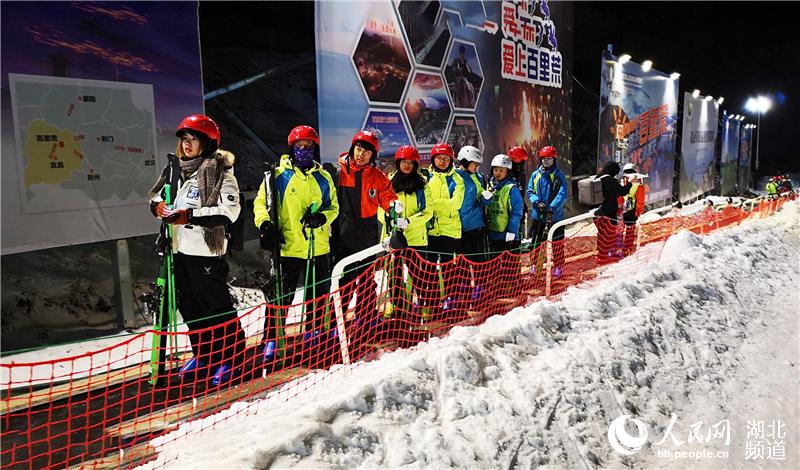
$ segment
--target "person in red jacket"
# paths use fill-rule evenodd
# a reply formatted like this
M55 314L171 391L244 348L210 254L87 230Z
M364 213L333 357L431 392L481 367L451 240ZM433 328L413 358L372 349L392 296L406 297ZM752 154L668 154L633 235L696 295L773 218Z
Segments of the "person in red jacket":
M339 200L339 215L334 228L334 250L337 261L345 257L380 243L380 225L377 219L378 206L388 213L392 206L399 213L403 212L390 181L376 165L376 159L380 149L380 143L377 135L369 131L359 131L353 136L350 150L340 156L337 183L337 193ZM345 288L342 293L343 306L349 305L351 297L355 292L357 299L356 313L359 323L370 322L377 319L376 300L376 282L369 275L361 276L366 272L372 273L371 265L372 258L358 262L358 268L346 270L340 285L344 286L358 278L355 289Z
M628 163L623 166L622 175L625 183L631 184L630 188L626 194L618 198L618 202L624 225L623 250L623 255L627 256L635 251L636 237L636 223L639 217L644 213L645 199L645 190L643 182L643 176L638 173L633 163Z

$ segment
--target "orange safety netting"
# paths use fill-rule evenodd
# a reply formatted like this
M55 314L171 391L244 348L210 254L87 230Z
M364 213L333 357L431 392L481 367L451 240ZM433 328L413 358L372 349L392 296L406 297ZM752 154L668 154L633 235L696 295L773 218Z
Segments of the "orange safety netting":
M24 364L8 363L0 364L2 425L0 463L5 468L118 467L144 463L155 458L158 450L150 441L183 423L216 413L235 403L261 398L285 400L298 395L346 368L330 366L346 362L355 366L394 349L411 347L434 336L445 336L454 326L479 325L489 317L558 293L597 275L602 266L644 250L642 246L663 240L682 229L704 234L751 217L761 218L776 212L787 198L759 202L746 207L729 206L717 211L711 207L688 217L669 212L656 221L628 224L599 217L567 232L565 238L512 252L467 257L450 254L421 253L411 249L393 251L360 268L357 279L311 300L290 305L259 305L239 314L240 318L214 326L162 334L161 380L154 386L150 384L152 332L135 335L113 346L72 357ZM227 361L233 372L220 386L209 380L219 361ZM194 355L207 365L181 377L178 371ZM275 353L263 351L270 340L274 340ZM657 247L644 257L658 257L661 247ZM226 417L248 412L246 405ZM201 432L201 425L188 432Z

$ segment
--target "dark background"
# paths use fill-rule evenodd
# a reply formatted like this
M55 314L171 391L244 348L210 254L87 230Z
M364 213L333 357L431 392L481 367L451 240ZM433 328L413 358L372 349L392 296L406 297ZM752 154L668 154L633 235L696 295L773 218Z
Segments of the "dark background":
M655 68L667 73L680 72L679 112L682 108L683 92L698 88L703 95L726 98L721 108L733 114L746 114L745 123L756 123L756 116L745 113L744 104L748 96L767 95L773 99L773 107L761 120L760 168L757 176L787 171L800 172L800 159L792 157L793 117L799 110L796 97L800 95L800 65L797 39L793 36L800 7L796 4L777 2L575 2L574 7L573 157L575 175L593 172L597 143L598 98L601 51L611 44L616 55L628 53L636 63L651 59ZM200 2L200 26L205 92L280 65L307 58L305 65L278 72L270 77L206 103L206 111L221 122L224 139L231 149L242 155L241 160L250 161L250 171L237 172L240 179L247 173L259 174L260 162L275 156L253 144L241 130L223 115L235 112L277 154L285 151L285 135L292 126L302 123L316 126L316 73L314 63L314 2ZM243 182L247 189L258 183L256 177Z
M596 153L597 139L597 115L601 51L610 43L616 56L628 53L636 63L652 59L654 68L667 73L680 72L679 112L683 110L683 92L699 89L702 95L724 96L720 111L746 115L745 123L756 123L756 116L745 113L744 106L748 96L767 95L773 99L773 108L761 117L760 167L757 175L800 171L800 159L796 158L793 149L797 144L797 128L793 116L800 111L797 99L800 94L800 65L797 34L797 19L800 9L797 3L769 2L579 2L575 4L574 77L578 82L573 88L573 132L575 153ZM755 162L755 142L751 159ZM758 129L753 132L754 141Z

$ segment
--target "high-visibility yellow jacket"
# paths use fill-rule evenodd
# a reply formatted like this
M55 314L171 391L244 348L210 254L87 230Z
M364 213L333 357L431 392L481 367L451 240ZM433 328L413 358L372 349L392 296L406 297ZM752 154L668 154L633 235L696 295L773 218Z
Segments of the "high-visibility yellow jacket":
M461 239L461 228L460 211L464 198L464 183L462 177L456 173L456 169L452 168L446 172L432 171L427 186L430 190L431 198L430 203L433 209L433 226L428 231L428 236L444 236L457 239Z
M314 256L327 255L330 251L330 225L338 215L339 209L336 191L330 174L317 163L306 172L294 166L285 154L276 170L274 191L278 194L278 226L285 240L281 248L281 256L306 259L309 253L309 244L311 237L311 229L305 229L309 239L304 238L301 219L312 204L316 203L326 218L326 224L314 230ZM254 221L258 228L265 221L270 220L267 207L265 181L260 186L254 205Z

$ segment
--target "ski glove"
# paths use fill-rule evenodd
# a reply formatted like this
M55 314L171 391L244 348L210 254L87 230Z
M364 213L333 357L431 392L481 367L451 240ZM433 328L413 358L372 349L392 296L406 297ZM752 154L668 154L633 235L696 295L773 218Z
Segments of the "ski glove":
M505 235L505 240L506 242L510 242L515 240L516 236L514 233L507 232Z
M542 201L538 201L536 204L536 209L539 213L543 213L546 211L547 207L547 205Z
M163 217L162 217L164 221L170 224L177 225L185 225L189 223L190 214L188 209L180 209L176 210L168 209Z
M481 196L486 200L491 200L493 196L493 192L487 189L481 192Z
M402 202L398 200L394 200L391 204L397 214L401 214L404 210L404 206Z
M398 218L396 222L396 227L401 230L404 230L408 228L409 224L409 220L406 218Z
M325 224L327 220L326 216L322 212L312 213L308 209L301 220L304 227L308 227L313 229L317 229Z
M169 214L170 210L166 203L167 202L162 201L157 203L155 207L155 215L160 218L166 218Z
M267 220L260 225L260 237L259 241L262 249L269 250L278 247L285 242L283 235L278 231L276 226L271 221Z

